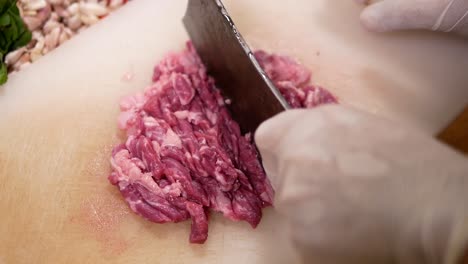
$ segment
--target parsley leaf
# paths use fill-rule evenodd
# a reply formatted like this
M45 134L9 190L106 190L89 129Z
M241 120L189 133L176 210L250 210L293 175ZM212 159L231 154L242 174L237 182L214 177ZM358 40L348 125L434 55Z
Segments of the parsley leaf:
M28 44L31 40L32 34L28 29L22 19L18 8L16 4L17 0L0 0L0 85L4 84L7 80L7 67L4 61L6 54Z

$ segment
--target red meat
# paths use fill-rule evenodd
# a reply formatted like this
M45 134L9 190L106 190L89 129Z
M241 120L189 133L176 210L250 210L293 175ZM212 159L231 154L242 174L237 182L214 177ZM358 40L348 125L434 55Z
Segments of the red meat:
M177 222L192 218L191 243L204 243L208 235L208 218L206 214L208 208L221 213L229 219L247 221L254 229L259 223L262 216L261 209L272 204L274 192L259 161L259 155L249 135L241 135L239 126L231 117L213 79L206 74L206 70L192 46L189 42L185 51L170 55L154 68L153 83L144 92L123 98L120 105L119 127L127 132L127 143L116 146L112 154L111 163L113 171L109 177L110 182L118 187L132 210L138 214L156 223ZM337 102L335 98L324 89L308 85L311 75L306 69L287 57L271 55L259 50L255 56L293 107L310 107L325 103Z

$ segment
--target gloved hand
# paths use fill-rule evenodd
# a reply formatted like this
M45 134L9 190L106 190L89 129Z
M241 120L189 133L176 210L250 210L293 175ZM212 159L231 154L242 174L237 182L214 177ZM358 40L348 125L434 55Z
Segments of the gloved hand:
M371 4L361 13L361 18L362 24L370 30L379 32L396 30L411 29L427 29L435 31L450 32L454 32L468 37L468 0L384 0L380 1L366 0L356 0L357 2Z
M275 208L288 220L291 238L305 263L336 264L368 263L447 264L456 263L466 248L468 235L468 159L423 133L351 108L336 105L320 107L312 110L290 110L263 123L256 132L255 139L263 159L264 166L276 190Z

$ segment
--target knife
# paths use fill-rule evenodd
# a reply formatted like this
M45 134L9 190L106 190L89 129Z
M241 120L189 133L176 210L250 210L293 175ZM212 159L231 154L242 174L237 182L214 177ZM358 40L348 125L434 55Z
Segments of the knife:
M225 98L227 97L231 102L228 106L234 119L238 122L243 132L254 132L262 122L279 113L290 108L287 102L263 70L254 56L251 50L243 38L220 0L189 0L187 10L183 20L184 25L196 50L207 68L208 73L216 79L216 84Z

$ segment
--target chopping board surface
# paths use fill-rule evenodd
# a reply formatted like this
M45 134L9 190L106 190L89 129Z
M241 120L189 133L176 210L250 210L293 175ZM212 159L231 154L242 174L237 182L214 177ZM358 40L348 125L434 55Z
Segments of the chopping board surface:
M0 219L0 263L264 263L293 263L298 261L284 237L288 230L272 209L265 210L265 217L257 229L253 230L245 223L233 223L213 213L210 223L209 239L205 245L189 245L188 240L190 222L160 225L151 223L131 213L115 187L110 185L106 178L110 171L109 160L112 147L123 140L116 126L119 97L143 89L150 81L153 66L168 52L182 49L187 37L180 20L185 11L186 1L140 0L132 2L94 27L84 32L20 73L12 75L7 85L0 88L0 209L3 215ZM343 103L353 105L415 126L433 134L446 125L467 102L468 90L463 89L468 80L463 70L468 68L468 46L460 39L425 33L410 34L406 33L379 35L367 33L358 24L359 7L349 1L303 0L289 1L286 9L283 1L258 1L238 0L225 3L239 29L253 47L292 55L312 69L314 81L335 93Z

